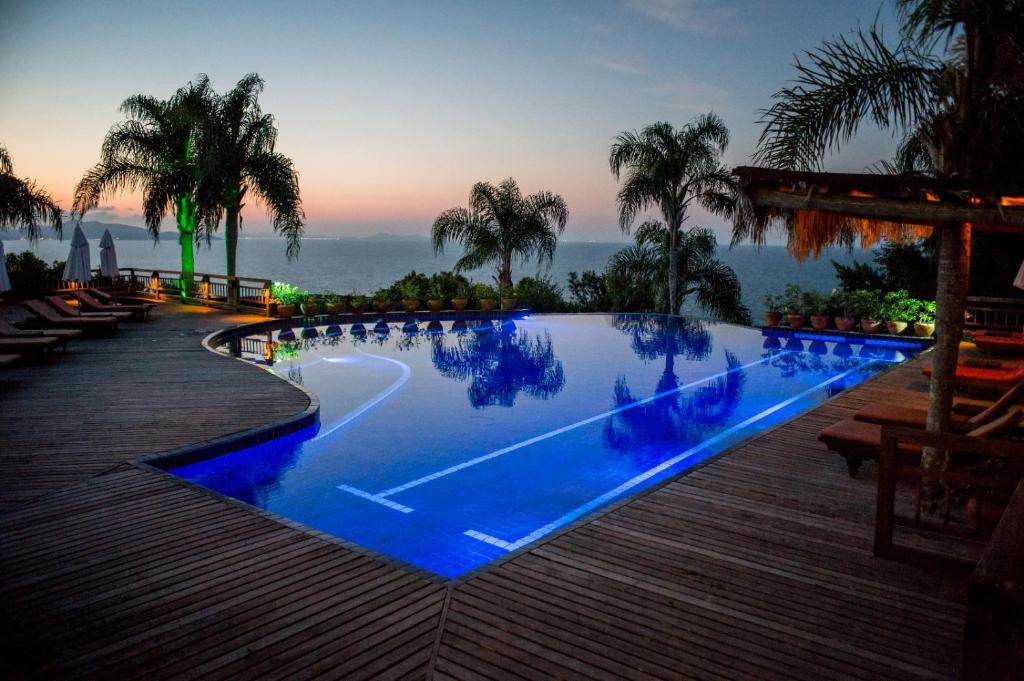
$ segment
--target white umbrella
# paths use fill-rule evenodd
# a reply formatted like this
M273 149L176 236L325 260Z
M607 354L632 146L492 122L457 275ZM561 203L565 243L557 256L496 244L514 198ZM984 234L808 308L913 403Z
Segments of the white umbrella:
M1023 260L1020 268L1013 283L1014 286L1021 289L1024 289L1024 261Z
M100 247L100 275L114 279L118 278L119 272L114 241L108 229L104 233L99 245Z
M4 250L3 240L0 240L0 292L8 291L12 288L6 268L6 260Z
M63 281L89 282L92 278L89 246L79 224L77 224L71 242L71 247L63 274Z

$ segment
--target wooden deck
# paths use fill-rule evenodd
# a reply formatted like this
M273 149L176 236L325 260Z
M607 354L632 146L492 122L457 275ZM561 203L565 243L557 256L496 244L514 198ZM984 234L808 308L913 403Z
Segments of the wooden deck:
M237 431L306 408L305 395L266 373L200 349L205 332L241 319L165 305L150 324L129 326L119 336L76 344L67 357L2 373L0 498L7 513L0 515L0 625L6 633L0 664L34 678L419 678L452 679L625 678L946 679L956 676L962 636L965 575L874 559L871 554L875 481L872 463L851 481L842 460L814 441L819 428L874 400L924 401L918 367L902 366L682 477L563 532L473 578L446 584L415 575L323 536L290 527L163 475L122 463L131 457ZM237 413L223 408L237 394L253 395L253 406Z

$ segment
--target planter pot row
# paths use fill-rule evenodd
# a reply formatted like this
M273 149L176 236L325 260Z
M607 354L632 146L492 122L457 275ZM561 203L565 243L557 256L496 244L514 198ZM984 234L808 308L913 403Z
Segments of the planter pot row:
M324 313L331 315L337 315L343 311L342 303L332 303L324 305L317 303L303 303L299 305L277 305L277 312L279 317L293 317L298 310L305 316L314 316ZM401 303L402 309L407 313L416 313L420 308L420 300L404 299ZM481 311L494 311L498 306L500 301L493 299L480 299L479 306ZM433 313L440 313L444 308L444 300L427 299L427 308ZM376 311L383 314L391 310L391 301L374 300L373 307ZM469 304L469 299L452 299L452 309L458 312L466 310ZM516 298L501 298L500 303L502 310L512 310L516 308ZM351 311L355 313L362 313L366 308L366 304L350 304Z
M842 332L853 331L857 322L852 318L839 317L831 318L825 315L810 315L810 322L813 329L820 330L825 330L834 322L836 329ZM865 333L872 334L880 332L883 326L883 321L864 318L860 320L861 330ZM888 333L894 335L901 335L910 324L902 321L885 321L884 325ZM934 324L913 323L914 334L919 337L930 337L934 332ZM788 314L787 318L788 326L792 328L800 328L804 326L806 320L803 314ZM777 326L781 325L783 314L775 312L765 312L766 326Z

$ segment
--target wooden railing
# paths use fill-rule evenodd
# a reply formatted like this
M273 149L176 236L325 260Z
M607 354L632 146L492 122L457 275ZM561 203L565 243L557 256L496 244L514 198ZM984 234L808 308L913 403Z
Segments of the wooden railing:
M967 297L966 306L968 315L967 324L968 328L1020 331L1024 328L1024 299L984 297Z
M120 281L116 283L134 292L146 294L158 299L166 297L182 297L188 302L232 309L260 309L267 317L271 315L273 300L271 294L272 281L268 279L222 275L197 272L186 278L181 271L120 268Z

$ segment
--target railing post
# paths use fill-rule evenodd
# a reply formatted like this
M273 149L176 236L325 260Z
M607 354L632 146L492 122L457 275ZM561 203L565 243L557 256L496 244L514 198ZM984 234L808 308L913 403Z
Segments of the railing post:
M272 291L272 282L269 280L265 280L263 287L263 295L265 307L265 314L267 317L271 317Z
M228 303L233 306L236 311L239 309L240 291L240 282L236 275L227 278L227 285L228 289L227 293L228 297Z

